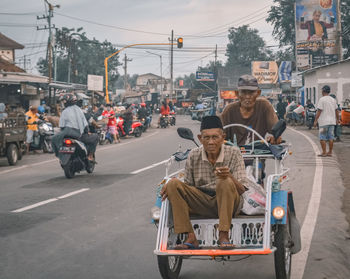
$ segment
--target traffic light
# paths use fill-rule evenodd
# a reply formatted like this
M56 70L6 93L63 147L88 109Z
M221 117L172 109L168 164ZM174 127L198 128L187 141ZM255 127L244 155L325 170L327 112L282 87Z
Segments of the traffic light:
M177 48L182 48L183 46L183 38L181 37L177 39Z

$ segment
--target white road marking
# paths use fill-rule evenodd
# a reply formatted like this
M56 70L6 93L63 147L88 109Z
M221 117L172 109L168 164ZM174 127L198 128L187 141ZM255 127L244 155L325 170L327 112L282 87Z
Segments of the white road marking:
M316 164L312 189L311 196L307 211L301 230L301 237L302 249L300 252L293 256L293 262L291 276L292 279L302 279L304 274L306 264L308 257L309 252L318 215L321 198L322 190L323 163L322 158L317 156L320 152L318 146L314 143L310 137L294 129L289 128L294 132L298 133L307 139L311 145L315 153L316 160Z
M19 209L11 211L13 213L18 213L26 211L34 208L39 207L43 205L57 201L61 199L67 198L80 193L90 190L89 188L85 188L75 191L69 193L55 198L53 198L30 205Z
M0 171L0 175L3 174L15 171L26 168L40 165L58 161L58 160L59 159L56 158L52 159L36 163L23 165L24 166L15 167L2 171ZM134 142L143 139L153 136L159 133L158 131L151 134L135 140L126 142L124 143L117 144L113 144L109 146L102 147L97 149L97 152L100 151L106 150L120 146L126 145Z
M136 170L130 173L133 174L137 174L139 173L155 167L166 163L169 159L165 159L167 160L164 160L160 162L155 163L146 167Z

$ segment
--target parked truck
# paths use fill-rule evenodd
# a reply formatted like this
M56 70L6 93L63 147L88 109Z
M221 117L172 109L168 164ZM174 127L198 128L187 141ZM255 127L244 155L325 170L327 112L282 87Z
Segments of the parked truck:
M22 155L25 147L26 131L26 120L24 114L20 113L15 116L6 118L0 121L0 157L7 157L8 163L11 165L16 165L17 161L22 159Z

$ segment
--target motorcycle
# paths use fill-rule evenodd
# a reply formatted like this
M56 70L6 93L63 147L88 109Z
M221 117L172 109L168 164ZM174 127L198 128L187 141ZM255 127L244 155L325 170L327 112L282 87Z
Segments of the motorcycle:
M310 129L308 130L312 129L314 122L317 110L314 108L307 108L306 113L306 120L307 124L306 122L308 128Z
M143 127L143 130L141 131L145 132L146 132L146 131L150 126L150 125L152 118L151 116L147 116L146 118L140 118L139 120L141 123Z
M142 135L143 127L142 123L139 121L133 121L133 122L131 126L131 130L129 131L129 135L134 135L135 137L139 137ZM119 116L116 119L117 126L117 130L119 134L120 137L124 137L127 135L125 131L125 122L123 117Z
M176 113L173 111L171 111L169 117L169 122L171 126L175 126L176 124Z
M167 115L161 115L160 122L160 127L162 128L166 128L169 124L169 116Z
M39 150L43 150L44 153L53 153L52 144L52 137L54 134L54 130L52 124L44 119L44 117L40 115L39 118L34 124L37 124L38 130L34 132L33 138L33 142L31 143L30 144L29 151Z
M84 143L76 139L70 137L66 137L63 139L63 143L59 150L58 158L59 158L61 166L64 171L66 178L73 178L76 172L80 173L79 172L85 169L89 173L93 173L95 166L95 161L88 161L88 152Z

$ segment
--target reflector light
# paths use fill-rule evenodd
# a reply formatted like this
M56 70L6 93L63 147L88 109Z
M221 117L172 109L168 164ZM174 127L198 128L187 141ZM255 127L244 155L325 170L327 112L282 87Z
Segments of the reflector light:
M275 207L272 212L272 214L274 217L274 218L279 220L283 218L285 214L285 209L283 207L277 206L279 207Z

